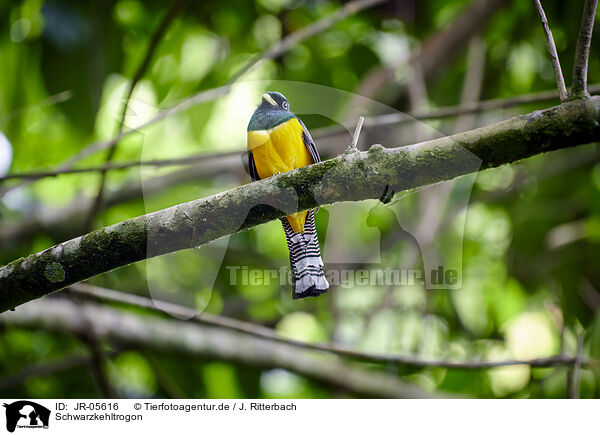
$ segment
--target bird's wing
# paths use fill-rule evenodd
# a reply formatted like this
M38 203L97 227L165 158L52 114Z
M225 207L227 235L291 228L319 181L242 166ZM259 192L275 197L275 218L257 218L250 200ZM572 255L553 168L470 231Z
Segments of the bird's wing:
M310 134L308 130L302 121L298 118L297 118L301 125L303 130L302 138L305 145L308 149L312 158L313 163L317 163L321 161L320 156L316 147L315 143Z
M302 138L305 145L308 149L314 163L322 162L315 143L310 134L304 123L298 118L297 118L302 126L303 130ZM319 209L319 207L313 209L315 214Z
M248 168L250 176L252 181L256 181L260 180L256 167L253 154L251 151L248 151Z

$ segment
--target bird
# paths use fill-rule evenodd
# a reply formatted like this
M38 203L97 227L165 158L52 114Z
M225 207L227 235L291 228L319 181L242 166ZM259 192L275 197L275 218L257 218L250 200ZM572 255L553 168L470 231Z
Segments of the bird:
M291 112L289 102L282 93L272 91L264 93L260 103L250 119L247 130L248 168L252 181L256 181L321 161L316 145L303 122ZM290 263L293 289L292 299L315 297L327 292L329 284L325 276L315 224L315 209L294 213L281 219L290 255Z

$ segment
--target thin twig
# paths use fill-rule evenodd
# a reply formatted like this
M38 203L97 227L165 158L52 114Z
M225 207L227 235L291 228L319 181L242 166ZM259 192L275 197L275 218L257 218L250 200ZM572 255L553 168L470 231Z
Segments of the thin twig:
M355 130L352 141L348 149L348 151L353 151L357 150L357 146L361 131L365 118L362 116L360 116L356 127Z
M0 116L0 122L10 121L16 118L22 114L26 112L35 108L40 108L57 104L70 100L73 96L73 91L69 90L66 90L50 96L30 106L23 107L13 111L13 112Z
M134 76L129 83L123 103L119 120L118 129L118 134L123 131L125 119L128 108L134 89L145 73L156 50L161 40L174 19L187 3L187 0L174 0L170 8L154 33L147 49L145 55ZM88 232L92 227L93 221L99 210L103 195L106 180L107 170L100 170L100 179L95 199L85 221L84 225L83 232ZM119 142L115 141L109 149L105 160L105 164L109 164L112 160L117 150Z
M328 352L342 356L364 361L423 367L439 367L472 370L515 365L528 365L532 367L547 367L572 364L575 362L575 358L562 355L526 360L486 361L462 361L427 360L409 355L395 355L368 353L350 349L344 346L321 343L308 343L283 337L271 329L230 318L204 313L200 313L196 310L168 302L151 299L132 294L119 292L112 290L80 283L70 286L71 291L104 301L120 303L159 312L165 311L180 318L187 318L196 323L237 331L253 336L290 345L301 348Z
M489 111L506 109L525 104L544 102L551 101L559 97L556 90L551 90L505 98L484 100L459 105L442 107L428 111L424 111L400 112L369 117L365 122L364 128L370 128L389 125L399 125L413 122L447 118L467 114L474 114ZM313 136L316 138L322 138L334 136L340 134L347 134L347 130L345 127L336 126L321 128L315 131ZM592 93L600 92L600 83L589 87Z
M547 43L548 49L552 62L553 67L558 89L561 102L567 101L568 96L557 52L552 33L549 26L545 13L539 0L533 0L535 6L540 17L543 27ZM587 66L587 59L586 64Z
M576 51L574 61L572 89L572 97L577 98L590 96L587 89L587 83L588 61L594 23L598 0L586 0L582 16L579 34L576 47Z
M219 160L228 157L241 154L245 151L243 150L218 153L204 153L178 158L148 160L134 161L119 163L106 163L102 165L93 167L67 169L16 174L10 174L0 177L0 182L6 181L12 179L25 179L34 180L62 175L96 172L112 170L121 170L135 167L148 166L146 167L184 166L188 166L212 160Z
M161 110L156 116L134 129L123 130L113 138L109 140L92 143L60 165L58 169L66 169L74 167L74 165L85 158L103 150L108 149L123 138L128 136L134 133L138 133L149 126L161 121L167 117L178 113L200 104L210 101L228 94L231 89L231 85L204 91L184 100L173 107Z

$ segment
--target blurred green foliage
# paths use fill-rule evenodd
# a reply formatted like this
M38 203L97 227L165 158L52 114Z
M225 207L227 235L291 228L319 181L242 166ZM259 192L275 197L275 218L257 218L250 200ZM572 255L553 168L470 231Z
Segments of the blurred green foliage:
M91 280L94 284L148 296L148 281L153 282L150 294L208 311L273 327L284 336L314 342L334 340L360 350L417 355L437 360L535 358L576 351L577 333L584 331L584 357L600 358L600 159L594 145L534 157L523 163L477 174L468 208L443 213L443 228L436 238L440 247L463 243L456 257L447 260L462 263L463 283L461 290L425 290L420 286L340 286L315 300L290 301L290 288L274 282L257 285L231 284L229 266L247 266L249 270L277 269L287 266L288 254L279 221L230 237L228 243L179 253L125 267ZM138 66L167 5L161 1L1 0L0 5L0 129L13 145L12 173L56 166L91 142L112 138L118 129L118 116L126 86ZM325 85L353 93L372 70L408 57L426 37L449 27L471 2L464 0L435 0L426 2L398 1L358 14L301 43L278 59L265 61L244 78L239 93L192 108L120 142L115 161L180 157L195 153L238 150L244 148L246 123L262 92L263 81L254 86L251 80L287 80ZM134 128L164 109L199 91L220 86L257 53L296 30L338 9L336 1L229 0L220 2L191 2L169 29L134 93L125 124ZM123 397L191 397L226 398L340 397L346 394L278 368L257 368L127 348L108 362L108 377ZM482 35L487 48L481 99L499 98L554 88L554 78L542 31L531 2L512 1L495 15ZM426 389L483 397L566 397L567 371L565 367L538 369L516 366L473 372L453 369L385 368ZM17 221L42 206L55 210L96 193L98 174L88 173L42 179L0 201L1 225ZM25 367L85 353L86 349L76 337L6 327L0 331L0 379ZM371 250L395 231L395 220L376 210L375 200L354 204L345 221L327 219L335 206L322 209L317 218L322 246L332 230L345 235L352 250ZM110 207L97 218L97 227L228 189L242 182L234 177L222 176L166 188L158 194ZM34 377L0 395L19 397L88 397L100 394L89 370L83 366L43 377ZM581 12L579 2L544 1L568 84ZM431 108L459 104L467 63L463 53L428 85L428 103ZM32 240L1 247L0 264L59 243L41 229ZM112 189L179 169L111 171L107 184ZM410 265L410 241L391 241L382 252L382 263ZM581 370L581 397L600 397L600 372L596 363ZM420 192L403 197L395 211L417 219L426 197ZM480 115L481 125L545 106L538 103ZM589 82L600 81L600 35L595 31L590 58ZM402 95L383 101L397 110L408 110L406 98ZM428 123L440 132L452 131L454 119ZM81 166L100 164L105 158L101 152L82 161ZM405 137L395 132L390 147L408 143ZM69 90L70 99L54 103L52 96ZM310 130L331 121L310 117ZM358 232L354 223L370 218L372 224Z

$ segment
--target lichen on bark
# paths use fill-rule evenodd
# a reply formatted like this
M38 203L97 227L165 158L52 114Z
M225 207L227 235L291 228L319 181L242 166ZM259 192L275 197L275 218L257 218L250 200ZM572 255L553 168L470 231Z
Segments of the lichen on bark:
M63 268L60 264L61 263L53 262L46 265L44 272L44 276L52 283L59 283L65 280L65 272Z

